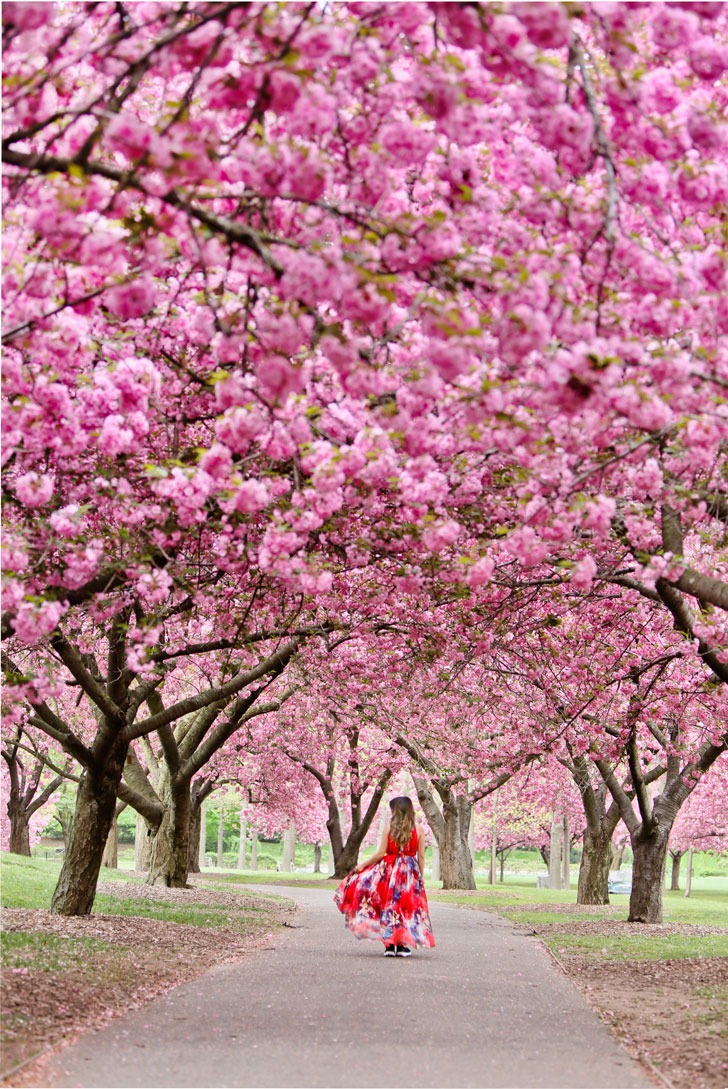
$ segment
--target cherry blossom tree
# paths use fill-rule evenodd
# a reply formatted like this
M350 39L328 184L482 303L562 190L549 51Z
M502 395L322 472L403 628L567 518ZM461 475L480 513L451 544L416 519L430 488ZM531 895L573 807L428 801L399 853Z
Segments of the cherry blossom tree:
M151 710L170 663L215 650L246 653L252 637L270 651L262 677L272 677L298 650L297 628L339 621L355 591L373 612L392 613L387 588L465 602L472 622L558 586L582 601L598 586L647 604L671 654L676 634L706 684L726 682L728 571L725 549L728 328L723 210L725 205L727 21L723 4L594 5L170 3L3 5L6 72L5 203L5 663L10 717L26 715L85 767L78 802L88 818L83 848L69 850L56 908L89 911L97 842L104 842L131 741L155 732L163 745L177 719L252 689L254 666L182 701ZM82 693L90 735L83 737L51 708L70 685ZM537 744L511 745L487 727L493 759L512 770L515 755L542 751L547 723L540 717ZM705 717L706 745L685 767L700 774L727 742ZM652 837L644 793L636 781L642 832ZM411 717L402 738L420 746ZM600 726L582 719L583 730L603 740ZM669 722L657 727L670 750Z
M69 772L68 764L51 777L48 772L50 758L42 754L21 726L17 725L7 733L0 750L3 760L3 794L6 800L6 813L2 814L3 834L3 848L20 855L31 856L31 824L33 824L34 838L38 839L38 831L48 819L40 813L44 806L51 801Z

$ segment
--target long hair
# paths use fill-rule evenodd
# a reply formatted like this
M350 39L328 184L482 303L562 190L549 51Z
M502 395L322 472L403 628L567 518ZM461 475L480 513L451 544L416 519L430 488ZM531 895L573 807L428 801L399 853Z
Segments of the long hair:
M411 799L406 796L396 797L390 801L391 817L390 836L401 850L409 841L415 826L415 812Z

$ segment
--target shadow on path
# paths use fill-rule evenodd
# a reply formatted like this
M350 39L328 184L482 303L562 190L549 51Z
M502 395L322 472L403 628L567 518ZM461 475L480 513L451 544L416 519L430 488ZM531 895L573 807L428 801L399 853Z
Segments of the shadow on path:
M615 1041L542 948L501 917L436 903L430 905L437 949L419 952L408 959L383 958L380 944L357 941L345 928L328 889L274 889L304 905L295 929L280 930L269 947L240 962L220 966L99 1030L89 1032L49 1061L45 1085L87 1087L400 1087L424 1086L541 1089L646 1089L653 1084Z

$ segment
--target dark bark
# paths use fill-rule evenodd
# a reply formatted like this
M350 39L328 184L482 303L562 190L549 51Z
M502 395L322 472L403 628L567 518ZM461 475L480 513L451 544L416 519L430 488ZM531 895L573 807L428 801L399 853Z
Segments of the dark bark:
M201 820L202 812L202 801L197 797L191 797L190 808L189 847L189 854L188 873L200 873L199 859L200 855Z
M186 888L189 869L190 851L189 843L190 823L190 782L185 778L168 780L161 785L160 796L164 806L164 814L153 839L149 872L146 883L153 885L158 884L174 888Z
M588 905L609 905L608 883L612 856L612 837L620 819L620 811L617 802L611 798L606 784L602 779L595 787L589 763L583 755L576 755L569 761L562 761L570 772L579 790L586 823L583 836L583 847L578 880L577 903Z
M439 842L441 871L443 889L462 889L471 890L476 888L472 857L468 840L468 834L472 812L472 805L466 797L453 795L452 799L445 802L443 806L444 834Z
M10 822L10 829L9 852L23 856L30 857L29 824L26 808L21 797L14 793L11 785L10 796L8 800L7 809Z
M579 872L577 899L577 904L592 905L609 904L608 884L612 857L612 838L613 829L602 828L595 834L587 827L584 832L583 849Z
M87 915L91 913L105 845L115 814L118 789L128 748L128 741L125 735L117 736L111 742L97 765L86 769L81 777L77 795L72 829L58 882L51 901L51 912L64 915Z
M671 891L679 891L680 887L679 880L681 860L686 851L682 850L671 850L670 853L672 861L671 874L671 883L670 887Z
M630 900L628 922L662 923L662 906L668 841L672 823L667 829L657 821L653 829L647 831L643 829L632 838L632 848L634 857L632 889Z

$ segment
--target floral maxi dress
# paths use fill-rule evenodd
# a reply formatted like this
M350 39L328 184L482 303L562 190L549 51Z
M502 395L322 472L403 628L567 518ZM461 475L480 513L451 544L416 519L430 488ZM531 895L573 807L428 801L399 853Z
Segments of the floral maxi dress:
M379 863L359 873L351 873L341 882L334 895L335 903L345 918L345 925L360 939L381 940L386 944L434 947L435 943L431 926L426 895L417 859L418 838L416 828L405 848L400 848L389 835L386 855Z

